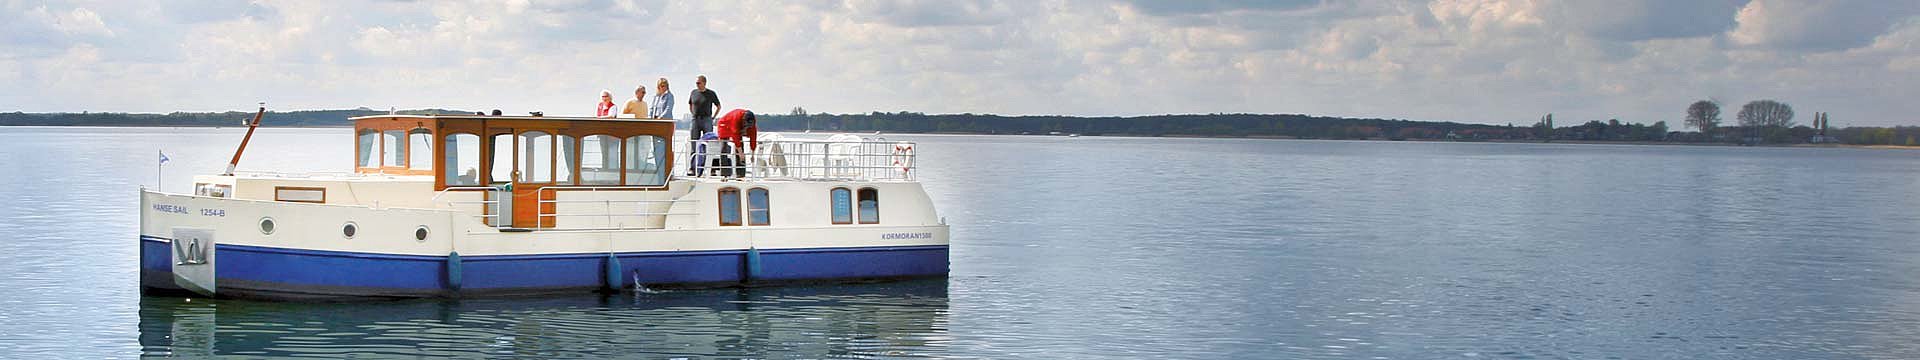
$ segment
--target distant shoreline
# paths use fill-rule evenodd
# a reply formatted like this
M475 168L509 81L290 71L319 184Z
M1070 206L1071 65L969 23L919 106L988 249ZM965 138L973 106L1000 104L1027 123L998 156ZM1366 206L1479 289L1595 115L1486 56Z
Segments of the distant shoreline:
M1858 146L1877 145L1895 149L1911 148L1920 141L1920 126L1858 127L1819 130L1804 126L1785 128L1761 128L1723 127L1715 135L1673 130L1664 120L1646 124L1615 120L1589 120L1579 125L1554 127L1550 121L1527 126L1369 118L1351 118L1289 114L1219 113L1089 117L1056 115L932 114L908 112L853 114L808 113L797 107L789 114L764 113L757 122L761 131L799 131L806 129L864 134L876 131L901 134L913 133L1059 135L1196 138L1287 139L1503 142L1527 143L1548 142L1619 144L1737 146L1738 140L1766 143L1758 146L1845 146L1812 141L1823 137ZM59 126L169 128L246 126L256 112L229 111L206 113L0 113L0 126ZM359 108L348 110L269 111L260 126L278 128L351 128L355 117L393 115L471 114L475 112L442 109L382 110Z
M1494 139L1453 140L1439 139L1404 139L1398 140L1386 138L1348 139L1314 138L1303 138L1284 136L1225 136L1178 134L1155 135L1119 134L1104 134L1100 135L1080 135L1082 137L1129 138L1174 138L1219 139L1290 140L1368 141L1387 142L1462 143L1541 144L1691 146L1728 147L1811 148L1843 148L1893 150L1920 150L1920 146L1837 144L1774 144L1744 145L1727 143L1705 142L1620 141L1566 140L1549 141ZM245 128L245 126L181 125L0 125L0 128L126 128L130 129L149 128L202 128L206 129ZM912 135L1009 136L1071 138L1066 135L1031 134L1005 134L962 132L884 132L880 135L898 134ZM351 126L322 125L317 126L299 125L288 125L272 126L263 124L261 128L294 129L351 129ZM812 131L819 134L847 134L864 135L872 132ZM778 130L787 133L801 133L805 131Z

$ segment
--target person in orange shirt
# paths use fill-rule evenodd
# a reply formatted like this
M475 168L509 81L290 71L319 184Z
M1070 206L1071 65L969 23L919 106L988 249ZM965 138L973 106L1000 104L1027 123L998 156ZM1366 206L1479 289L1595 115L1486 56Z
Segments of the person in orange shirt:
M622 116L631 116L632 118L641 119L649 118L648 111L648 105L645 101L646 97L646 89L643 85L634 90L635 97L628 100L619 115Z

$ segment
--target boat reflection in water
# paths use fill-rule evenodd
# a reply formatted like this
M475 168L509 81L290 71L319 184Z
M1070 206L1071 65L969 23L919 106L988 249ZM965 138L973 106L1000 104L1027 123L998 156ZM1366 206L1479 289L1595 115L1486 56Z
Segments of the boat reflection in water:
M337 303L286 303L145 296L140 305L140 341L145 355L199 356L216 355L267 356L418 356L651 357L694 356L761 357L771 354L789 354L804 357L943 356L949 343L947 282L944 278L875 284L671 291L603 296L548 297Z

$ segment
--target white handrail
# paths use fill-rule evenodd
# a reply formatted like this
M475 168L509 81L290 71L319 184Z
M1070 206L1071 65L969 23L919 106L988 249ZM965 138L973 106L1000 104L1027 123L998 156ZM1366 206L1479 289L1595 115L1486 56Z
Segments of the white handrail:
M495 229L505 228L499 220L501 215L500 206L501 200L457 201L450 200L446 201L440 201L441 197L450 191L459 190L474 190L491 191L498 190L498 188L489 186L450 186L435 193L429 202L443 204L448 208L455 208L459 205L482 205L482 210L480 214L470 215L474 217L480 219L485 223L489 219L493 220L490 225ZM492 214L487 214L486 209L490 204L492 209Z
M760 143L756 152L734 152L731 141L706 140L693 142L693 146L676 152L674 171L693 170L688 164L696 164L701 169L690 176L696 178L737 178L803 180L914 181L917 167L915 143L902 141L769 141Z
M546 229L545 219L549 217L565 217L573 217L596 216L605 217L606 224L611 225L615 216L637 216L641 217L679 215L693 215L693 213L675 212L651 212L617 213L612 210L612 204L670 204L684 202L698 202L698 199L649 199L627 200L602 199L598 200L561 200L556 198L561 191L578 191L597 192L601 190L620 190L627 191L656 189L660 186L548 186L536 192L536 228ZM578 204L583 203L599 203L603 205L602 212L597 214L586 213L570 214L560 214L558 205L564 203ZM631 229L623 225L618 227L592 228L593 229ZM556 204L552 213L547 211L545 204ZM549 199L547 189L553 189L552 193L555 198Z

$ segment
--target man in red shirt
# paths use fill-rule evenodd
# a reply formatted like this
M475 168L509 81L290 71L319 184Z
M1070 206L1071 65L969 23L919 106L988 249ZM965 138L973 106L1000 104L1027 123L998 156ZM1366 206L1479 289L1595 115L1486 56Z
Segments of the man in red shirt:
M724 147L723 153L738 154L750 153L752 149L757 149L757 116L749 110L741 109L736 109L727 113L716 122L716 131L720 140L731 143L731 147ZM745 161L733 161L733 165L736 169L733 176L745 176ZM747 138L747 147L742 148L742 137ZM729 156L735 159L745 160L743 156Z

